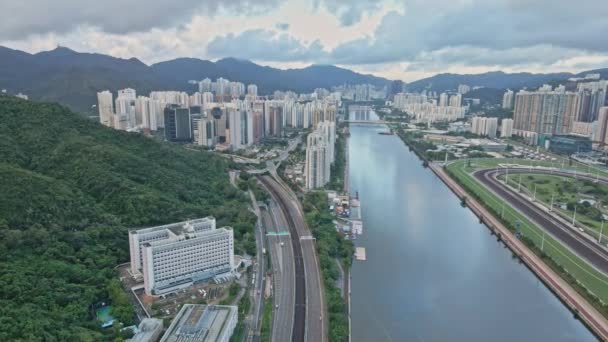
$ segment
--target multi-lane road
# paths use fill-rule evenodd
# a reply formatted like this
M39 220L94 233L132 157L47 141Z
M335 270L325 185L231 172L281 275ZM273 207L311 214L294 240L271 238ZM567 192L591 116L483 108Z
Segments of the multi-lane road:
M267 209L263 210L262 215L268 236L267 237L268 252L271 258L274 300L272 332L272 341L290 341L293 329L295 300L295 272L293 260L293 249L291 244L289 235L273 235L280 234L286 229L285 217L275 201L271 201Z
M500 169L493 169L481 170L474 173L475 178L480 182L534 222L548 233L560 241L575 253L586 260L597 269L608 275L608 250L600 245L589 236L572 227L569 223L547 211L507 186L496 178L500 175L507 172L501 167ZM527 173L550 174L568 177L574 177L572 173L548 170L536 169L509 169L509 174L520 173ZM608 184L608 179L589 175L579 174L575 177L599 181Z
M249 192L253 208L258 219L255 230L257 254L256 259L256 264L254 267L254 278L255 282L251 290L250 295L253 301L251 312L251 316L247 321L245 333L247 342L255 342L259 341L261 329L261 320L264 302L262 301L264 280L266 271L265 268L265 257L263 251L265 247L264 231L263 230L264 224L262 215L262 211L259 207L253 191L249 190Z
M321 280L320 270L313 239L309 230L305 223L303 215L298 202L294 195L284 186L275 181L272 177L260 175L259 179L278 205L285 219L286 227L290 235L291 246L293 250L293 262L295 273L295 301L293 311L293 325L291 341L317 341L322 342L327 340L326 325L326 318L324 314L323 287Z

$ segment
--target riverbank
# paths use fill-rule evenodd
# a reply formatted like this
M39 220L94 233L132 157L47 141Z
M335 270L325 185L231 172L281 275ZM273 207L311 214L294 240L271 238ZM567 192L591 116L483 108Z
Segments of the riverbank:
M453 178L438 165L433 165L426 154L424 148L424 143L398 128L398 136L419 159L423 161L423 165L430 168L467 206L471 200L475 205L469 207L474 214L480 217L480 222L485 223L491 231L498 234L499 238L503 238L505 245L512 250L541 281L573 312L575 316L580 317L593 333L605 340L608 340L608 322L602 312L596 309L593 304L586 297L585 288L574 287L548 264L538 254L537 248L532 248L513 236L510 230L478 201L471 198L470 193L466 190ZM556 263L550 258L549 262ZM603 306L602 302L596 304Z
M510 230L481 204L475 199L470 197L467 192L438 165L433 164L429 167L473 213L480 218L480 222L484 223L493 232L498 236L537 277L550 289L557 295L564 304L572 310L574 314L580 318L595 334L603 340L608 340L608 323L602 314L598 311L572 287L555 272L538 256L521 241L513 236Z
M350 270L354 248L351 240L345 240L343 236L337 232L333 222L335 217L328 213L328 199L326 191L313 191L304 194L301 200L306 222L316 240L316 248L323 279L327 315L326 319L329 323L328 335L330 341L350 341L350 318L348 304L349 304ZM325 189L340 192L348 188L348 131L342 131L338 133L335 148L335 161L331 169L331 180ZM343 270L342 274L344 285L342 289L335 285L341 273L338 264L338 262Z

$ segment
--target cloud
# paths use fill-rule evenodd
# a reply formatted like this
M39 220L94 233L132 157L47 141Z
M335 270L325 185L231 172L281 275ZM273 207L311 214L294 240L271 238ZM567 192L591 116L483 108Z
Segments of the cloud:
M276 29L282 31L287 31L289 29L290 25L287 23L277 23L275 26Z
M4 14L0 23L0 39L7 40L15 40L22 39L34 34L67 33L79 27L94 27L104 32L118 34L147 31L153 28L163 27L178 26L180 22L186 22L195 15L201 15L211 17L224 14L245 16L263 14L276 7L283 0L225 0L221 1L207 0L185 0L173 1L151 0L58 0L54 1L42 0L12 1L0 1L0 13Z
M106 53L121 57L137 57L149 63L177 57L219 58L228 56L250 59L284 67L314 63L336 64L387 76L397 74L420 75L431 72L459 72L503 69L513 71L578 70L605 67L608 62L608 46L604 37L608 31L608 0L577 0L575 5L569 0L339 0L300 0L183 0L171 2L156 0L56 0L0 1L0 13L7 13L0 22L0 44L32 52L53 48L59 44L83 51Z
M449 65L456 65L472 67L481 66L511 67L529 65L551 65L575 58L581 56L581 51L575 49L558 47L550 45L536 45L534 46L521 48L499 49L482 48L473 46L466 46L450 47L444 48L430 52L422 52L415 56L405 69L412 71L429 70L439 71L444 69Z
M608 10L608 5L596 4L598 17L580 9L568 10L544 0L529 3L522 0L497 0L492 2L477 0L440 0L431 4L421 0L412 0L403 12L392 11L387 13L375 29L366 36L341 43L331 50L317 41L310 45L286 33L259 29L246 31L240 34L229 34L217 38L208 45L208 53L215 57L232 56L275 62L309 61L315 63L328 63L344 65L381 65L406 62L408 71L434 70L439 71L453 65L465 67L492 67L539 68L552 65L573 66L567 61L585 56L595 56L599 58L585 60L577 65L598 65L608 53L608 45L603 44L603 33L608 31L608 21L601 16ZM556 25L552 18L560 19L565 25ZM339 6L338 2L324 3L324 6ZM580 0L584 6L592 0ZM550 14L548 20L544 13Z
M364 15L370 15L382 9L383 2L378 0L356 0L352 1L346 0L315 0L314 4L314 8L324 7L331 13L335 15L343 26L350 26L359 22Z
M409 71L432 70L442 71L452 65L471 67L518 67L541 68L545 66L567 66L582 65L598 67L608 54L608 46L605 42L605 34L608 30L608 1L580 0L575 7L568 1L528 0L497 0L493 1L471 0L439 0L432 3L420 0L413 0L406 3L403 13L394 11L387 13L375 30L366 37L344 42L329 52L326 58L335 64L363 65L407 62ZM582 58L583 62L573 63L569 61Z
M282 61L286 62L293 61L318 61L324 59L325 53L321 44L318 40L311 43L307 44L285 33L262 29L246 30L239 34L230 34L223 36L217 37L208 44L207 49L207 53L212 57L235 57L265 61Z

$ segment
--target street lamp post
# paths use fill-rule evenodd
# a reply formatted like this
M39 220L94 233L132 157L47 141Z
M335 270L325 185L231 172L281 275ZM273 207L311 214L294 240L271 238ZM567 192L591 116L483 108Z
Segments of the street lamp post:
M554 199L554 194L552 194L550 206L550 210L548 211L552 212L553 205Z
M537 186L535 183L534 188L533 201L536 201L536 194Z
M603 234L604 222L606 222L602 219L600 234L599 236L598 243L601 244L601 242Z
M574 209L574 211L572 221L572 225L575 226L575 222L576 214L577 207L575 204Z
M518 188L518 192L521 192L521 174L520 172L519 179Z
M541 245L541 251L544 251L544 247L545 235L545 231L543 230Z

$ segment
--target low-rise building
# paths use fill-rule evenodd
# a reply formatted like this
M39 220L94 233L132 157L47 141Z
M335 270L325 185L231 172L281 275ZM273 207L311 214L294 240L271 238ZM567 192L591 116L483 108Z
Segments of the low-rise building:
M436 134L425 134L424 136L424 140L433 142L437 142L449 144L454 144L462 142L467 139L463 138L465 137L459 136L444 135Z
M178 342L182 341L195 342L229 342L238 321L238 306L233 306L184 304L176 316L162 338L160 342Z
M484 151L489 152L498 152L506 150L507 144L501 143L496 142L488 139L471 139L467 141L472 145L476 146L480 146Z
M582 136L570 135L558 135L550 137L550 143L549 148L552 152L560 154L565 154L569 155L582 152L588 152L592 150L592 143L590 138Z
M462 133L471 132L471 126L470 124L466 122L458 121L459 122L455 122L449 123L448 131L451 132L458 133Z
M163 322L161 319L151 318L144 318L140 323L135 334L128 342L157 342L160 338L162 334L163 328Z

